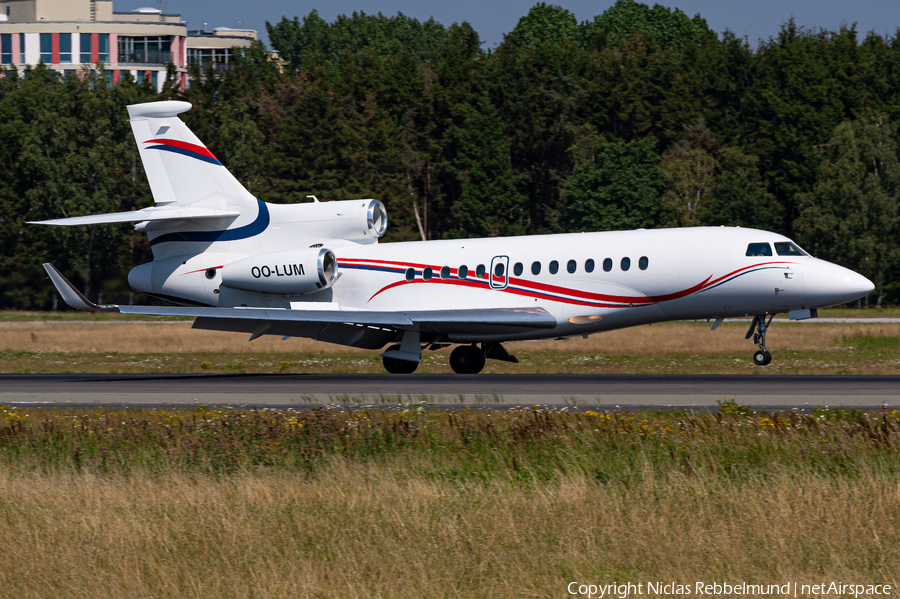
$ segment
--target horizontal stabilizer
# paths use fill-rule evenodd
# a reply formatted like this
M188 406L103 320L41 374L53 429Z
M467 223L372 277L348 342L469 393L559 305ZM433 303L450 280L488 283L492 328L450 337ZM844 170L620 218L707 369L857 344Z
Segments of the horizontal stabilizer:
M36 224L62 226L69 226L103 224L156 221L205 219L216 218L228 218L240 216L240 212L236 210L225 210L201 207L170 205L158 205L153 207L132 211L74 217L32 222L28 224Z

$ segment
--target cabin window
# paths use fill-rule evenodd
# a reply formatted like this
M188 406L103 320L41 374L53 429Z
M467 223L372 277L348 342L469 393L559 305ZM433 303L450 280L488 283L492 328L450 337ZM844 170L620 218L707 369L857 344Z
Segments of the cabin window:
M646 270L648 267L649 262L647 257L645 256L644 256L639 259L639 266L640 270Z
M515 276L518 276L522 275L524 269L522 263L516 263L514 266L513 272Z
M622 270L624 271L628 271L629 270L631 265L631 261L629 257L624 257L621 261L620 265Z
M539 261L535 261L531 266L531 271L533 275L539 275L541 271L541 264Z
M413 281L415 278L415 270L412 268L408 268L405 273L405 280L408 281Z
M575 273L577 266L577 264L575 260L569 260L567 263L567 272L571 274Z
M606 273L611 271L613 266L613 262L610 258L606 258L603 262L603 269Z
M749 243L746 253L746 256L773 256L771 246L767 243Z
M776 253L780 256L802 256L807 255L800 247L791 242L775 242L774 244Z
M459 279L463 280L467 278L468 274L468 267L464 265L458 268L458 275Z
M430 267L425 267L423 270L423 280L428 281L432 278L433 273L433 269Z
M486 274L486 269L485 265L481 264L479 264L476 268L476 277L479 278L484 278Z
M494 275L496 277L502 277L504 274L504 265L501 261L501 263L497 263L495 266Z
M551 274L557 274L559 267L559 266L558 262L554 260L550 262L549 266L549 270Z
M595 263L593 259L587 259L585 262L585 267L584 267L586 272L589 273L593 272L593 271L595 267Z
M449 266L445 266L441 268L440 273L440 277L442 280L446 280L449 278L450 274L450 270Z

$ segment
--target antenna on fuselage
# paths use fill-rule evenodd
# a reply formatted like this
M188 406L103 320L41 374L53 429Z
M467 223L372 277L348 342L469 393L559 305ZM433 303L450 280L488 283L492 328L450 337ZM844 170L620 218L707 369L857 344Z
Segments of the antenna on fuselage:
M305 197L310 198L312 198L313 199L315 203L319 203L319 201L316 197L315 195L308 195Z

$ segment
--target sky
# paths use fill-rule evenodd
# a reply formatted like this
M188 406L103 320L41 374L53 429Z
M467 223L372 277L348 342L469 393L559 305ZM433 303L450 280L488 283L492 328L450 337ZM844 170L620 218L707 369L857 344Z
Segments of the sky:
M226 27L256 29L264 42L268 44L264 22L276 23L284 16L302 18L315 8L321 17L330 22L338 15L360 11L371 14L395 15L399 12L422 21L430 17L447 26L455 22L468 21L479 34L486 48L494 48L538 0L461 0L434 2L418 0L298 0L168 0L164 4L152 0L114 0L114 11L125 12L140 7L164 8L168 13L181 14L190 29L201 29L206 22L209 28ZM798 24L806 27L836 30L843 24L850 25L856 23L861 36L872 30L881 35L895 35L900 27L900 0L662 0L661 5L680 9L691 17L698 13L706 20L711 29L719 33L727 29L739 36L746 36L752 47L756 48L759 42L777 34L782 23L792 16ZM570 10L580 20L590 20L611 6L615 0L549 0L547 4L555 4ZM645 4L654 5L653 0L643 0Z

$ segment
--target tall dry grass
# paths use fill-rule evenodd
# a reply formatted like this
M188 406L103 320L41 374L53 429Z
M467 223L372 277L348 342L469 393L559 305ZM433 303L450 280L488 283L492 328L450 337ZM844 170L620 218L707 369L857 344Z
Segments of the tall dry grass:
M19 351L112 352L133 354L142 353L193 353L216 352L245 353L372 353L367 350L361 350L294 337L283 342L278 336L265 336L248 343L248 334L192 330L189 322L152 324L107 322L89 323L45 322L0 322L0 350ZM732 352L748 352L753 346L743 337L749 323L724 324L715 331L709 331L709 325L689 323L671 323L662 325L646 326L595 334L586 339L552 340L509 344L510 351L556 351L566 353L604 353L622 355L658 355L668 353L710 354ZM880 337L900 337L900 324L777 323L770 329L769 344L772 349L813 350L844 347L844 339L862 335Z
M900 438L900 414L820 413L814 416L750 414L745 406L726 404L718 415L607 414L534 411L470 413L412 409L401 412L51 411L6 409L0 422L0 597L561 597L569 583L743 581L755 584L838 581L900 585L900 470L896 448Z
M21 598L233 598L498 597L565 597L567 583L674 581L692 585L697 581L817 584L822 581L900 584L900 484L866 470L849 479L834 480L780 467L755 480L732 486L704 475L692 477L672 473L664 479L646 478L638 485L602 484L581 473L530 486L503 480L459 482L410 475L402 458L376 464L333 459L313 478L291 473L246 473L228 478L185 474L110 476L70 473L0 473L1 596Z

